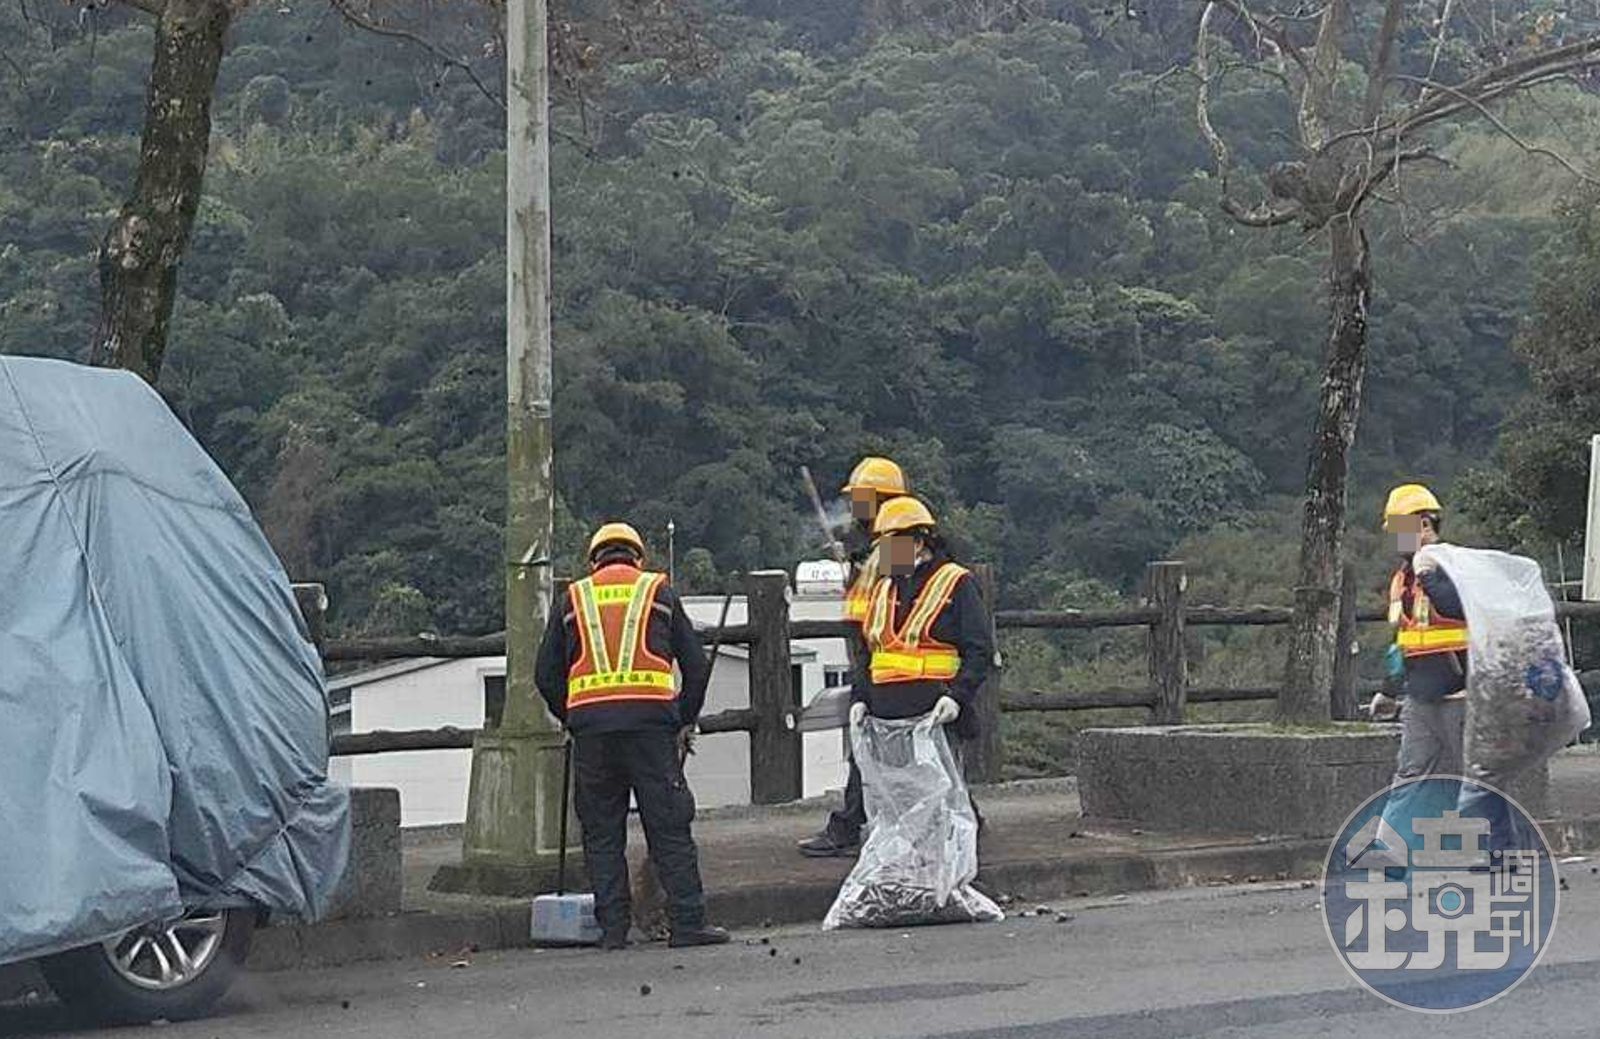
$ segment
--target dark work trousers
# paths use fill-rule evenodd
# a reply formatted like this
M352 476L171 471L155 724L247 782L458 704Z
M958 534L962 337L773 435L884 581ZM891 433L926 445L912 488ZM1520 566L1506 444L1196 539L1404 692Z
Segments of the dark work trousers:
M651 858L668 901L671 928L676 932L704 927L704 901L696 848L690 830L696 807L680 766L675 734L667 729L577 735L574 740L575 805L582 828L585 859L595 897L597 922L608 931L625 929L631 921L630 890L626 857L627 826L630 792L637 803Z
M859 841L866 819L861 772L851 753L848 763L848 777L844 792L844 802L841 808L830 813L827 824L827 834L840 844L850 845Z
M859 842L866 819L861 773L855 761L847 731L844 740L848 762L848 775L844 793L844 802L841 808L830 813L826 827L827 834L836 842L847 846ZM858 632L845 640L852 675L867 666L868 652Z

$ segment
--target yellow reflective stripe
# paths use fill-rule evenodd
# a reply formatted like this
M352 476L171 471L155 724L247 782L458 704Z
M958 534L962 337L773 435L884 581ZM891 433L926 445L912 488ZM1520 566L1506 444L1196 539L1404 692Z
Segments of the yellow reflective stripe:
M634 660L640 639L641 620L651 596L647 593L660 575L642 573L636 580L630 590L631 599L621 632L620 653L616 668L620 672L632 671ZM610 670L602 667L599 671Z
M886 579L879 579L872 589L865 633L870 644L882 644L888 624L892 597L892 583Z
M1411 648L1466 647L1468 643L1468 634L1465 628L1429 628L1425 629L1403 629L1398 632L1396 640L1402 649Z
M570 679L568 688L569 696L579 696L588 692L630 687L639 688L643 687L661 689L670 693L676 691L672 673L652 670L596 672Z
M585 633L592 662L597 672L612 672L608 647L606 646L604 629L601 621L595 594L597 590L591 579L585 579L576 583L573 587L582 611Z
M944 679L953 678L959 672L960 658L956 651L929 650L913 653L879 651L872 653L871 666L873 681L878 682L895 680Z
M902 637L908 647L916 648L926 636L937 616L952 594L954 585L966 573L959 565L946 563L927 582L907 622Z

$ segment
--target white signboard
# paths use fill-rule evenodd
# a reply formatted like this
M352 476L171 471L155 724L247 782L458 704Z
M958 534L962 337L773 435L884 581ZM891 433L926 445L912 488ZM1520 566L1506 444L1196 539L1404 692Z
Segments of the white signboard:
M1582 598L1587 601L1600 601L1600 436L1594 436L1591 441L1591 464L1583 577Z

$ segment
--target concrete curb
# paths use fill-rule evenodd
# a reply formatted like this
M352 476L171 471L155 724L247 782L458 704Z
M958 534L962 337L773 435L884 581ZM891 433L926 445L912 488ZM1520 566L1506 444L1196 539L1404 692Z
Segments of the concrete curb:
M1013 896L1017 904L1080 896L1104 896L1138 891L1278 879L1317 879L1329 841L1315 838L1098 855L994 862L984 865L978 881L988 892ZM249 967L259 971L325 968L366 961L451 956L463 951L514 948L528 945L530 910L527 902L508 902L450 913L414 912L373 919L337 921L316 925L270 927L256 933ZM820 922L837 892L838 881L821 878L803 883L748 885L708 893L708 913L714 922L737 930ZM1543 827L1557 857L1600 848L1600 817L1547 822ZM29 965L0 967L0 1003L17 997L40 984Z
M985 863L977 881L987 892L1010 896L1021 905L1055 899L1268 880L1317 880L1329 847L1325 837L1098 855ZM304 969L370 960L449 955L466 948L493 949L528 945L529 910L525 902L458 914L414 913L376 920L349 921L306 927L276 928L258 934L250 966L260 970ZM820 922L837 894L838 880L821 878L803 883L745 885L708 891L708 916L719 925L741 930ZM1546 823L1543 827L1557 856L1600 847L1600 817Z
M272 927L256 932L248 965L253 970L266 971L325 968L364 961L449 956L472 950L510 948L529 944L532 908L526 902L461 913L414 912L373 919L335 921L323 924Z

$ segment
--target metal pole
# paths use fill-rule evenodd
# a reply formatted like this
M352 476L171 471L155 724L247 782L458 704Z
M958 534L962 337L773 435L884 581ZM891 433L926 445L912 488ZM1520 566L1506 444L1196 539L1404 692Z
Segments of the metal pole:
M1591 438L1591 462L1585 544L1585 550L1581 598L1587 601L1600 601L1600 434Z
M668 543L669 583L676 587L675 570L675 521L669 519L666 528Z

